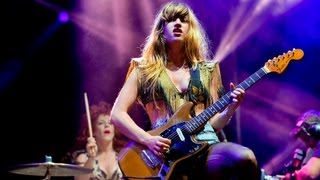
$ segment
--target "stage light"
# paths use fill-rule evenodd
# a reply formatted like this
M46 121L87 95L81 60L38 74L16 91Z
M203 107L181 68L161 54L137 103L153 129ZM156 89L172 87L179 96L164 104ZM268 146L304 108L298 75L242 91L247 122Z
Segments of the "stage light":
M60 13L59 11L59 15L58 18L61 23L67 23L69 20L69 14L65 11L61 11Z

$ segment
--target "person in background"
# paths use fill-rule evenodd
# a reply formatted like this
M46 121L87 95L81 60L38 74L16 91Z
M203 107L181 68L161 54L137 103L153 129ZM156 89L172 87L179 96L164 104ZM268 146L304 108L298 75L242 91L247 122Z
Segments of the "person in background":
M289 180L320 180L320 111L312 110L308 110L299 116L297 119L296 127L293 129L292 134L295 138L298 138L302 140L308 148L306 155L302 163L302 167L300 169L286 175L284 179Z
M122 173L119 167L117 155L121 148L124 144L124 140L119 133L115 130L114 126L110 123L110 117L111 105L101 100L98 104L90 106L90 113L92 128L93 137L89 137L88 123L86 114L83 115L81 126L77 140L73 149L75 149L72 154L72 162L77 165L92 169L94 171L90 174L86 174L75 176L75 180L118 180L122 178Z
M209 42L205 32L191 8L187 4L181 3L169 2L162 7L156 17L151 33L148 37L143 49L141 57L132 59L126 80L113 106L111 114L111 121L120 132L132 140L145 146L158 157L163 157L163 153L167 152L171 144L171 139L165 138L159 135L150 135L146 130L139 127L129 114L130 108L135 102L139 102L144 108L148 115L153 130L163 126L182 105L188 102L194 102L191 115L197 115L210 105L215 102L224 94L218 62L210 60ZM209 148L202 154L183 165L171 179L213 179L217 180L240 179L250 180L255 179L260 179L260 173L254 153L248 148L232 142L221 142L217 135L228 123L243 99L245 93L243 89L237 88L230 82L231 93L230 98L232 102L221 111L210 117L196 136L196 140L209 143Z

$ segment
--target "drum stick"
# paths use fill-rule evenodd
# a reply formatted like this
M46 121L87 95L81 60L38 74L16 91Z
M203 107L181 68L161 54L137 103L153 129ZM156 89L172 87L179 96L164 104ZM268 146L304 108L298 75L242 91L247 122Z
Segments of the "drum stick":
M89 136L92 137L93 137L92 133L91 120L89 106L87 95L87 93L84 93L85 104L86 110L87 119L89 132Z

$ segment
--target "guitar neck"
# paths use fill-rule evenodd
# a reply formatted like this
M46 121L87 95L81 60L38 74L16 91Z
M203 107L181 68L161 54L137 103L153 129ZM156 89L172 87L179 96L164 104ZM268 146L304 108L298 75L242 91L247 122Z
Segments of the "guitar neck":
M192 133L204 124L212 117L218 112L221 112L224 108L225 110L226 106L232 102L232 97L231 99L230 95L233 91L229 91L216 102L208 107L201 113L186 123L187 129L189 133ZM264 76L269 73L269 71L263 67L257 71L242 82L238 85L237 84L236 88L240 88L244 90L248 89L250 87L258 81Z

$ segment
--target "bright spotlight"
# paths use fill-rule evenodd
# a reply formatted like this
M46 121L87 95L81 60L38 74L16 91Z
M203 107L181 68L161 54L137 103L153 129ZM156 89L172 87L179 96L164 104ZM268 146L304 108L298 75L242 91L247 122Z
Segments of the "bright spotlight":
M58 18L61 23L67 23L69 20L69 14L65 11L61 11L59 14Z

